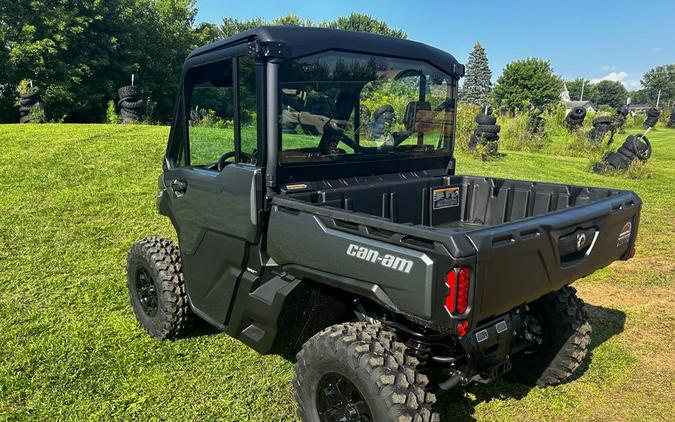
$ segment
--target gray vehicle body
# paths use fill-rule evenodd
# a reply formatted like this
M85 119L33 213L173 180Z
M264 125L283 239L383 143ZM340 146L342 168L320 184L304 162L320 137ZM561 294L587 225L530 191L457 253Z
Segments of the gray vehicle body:
M371 35L316 29L311 43L301 42L309 29L259 28L195 51L186 61L183 79L190 68L225 57L254 53L257 59L258 131L257 164L239 162L226 165L221 171L190 166L189 154L181 167L176 164L176 154L187 154L185 93L180 90L157 200L159 211L171 219L179 238L187 291L192 309L205 320L262 353L285 353L296 349L311 335L331 324L353 318L353 303L365 303L414 326L453 336L460 321L469 321L471 333L458 340L467 353L479 358L482 351L473 334L482 330L492 333L497 322L511 320L510 311L614 262L631 257L639 220L640 199L629 191L456 175L452 153L442 162L422 160L404 165L390 162L368 170L369 174L349 174L349 170L317 166L291 178L278 167L276 150L279 133L276 80L279 61L331 48L425 60L460 77L463 69L450 55L421 44ZM468 309L461 315L450 314L442 303L447 294L446 273L463 265L472 268ZM451 202L443 202L445 192L452 192Z

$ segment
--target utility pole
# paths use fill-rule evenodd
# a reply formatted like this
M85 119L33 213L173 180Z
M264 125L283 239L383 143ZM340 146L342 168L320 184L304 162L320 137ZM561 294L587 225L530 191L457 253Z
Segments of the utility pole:
M661 92L661 90L658 91L658 92L656 104L656 108L658 108L660 100Z
M583 97L585 85L585 78L582 82L581 93L580 92L580 97L579 101L583 101Z

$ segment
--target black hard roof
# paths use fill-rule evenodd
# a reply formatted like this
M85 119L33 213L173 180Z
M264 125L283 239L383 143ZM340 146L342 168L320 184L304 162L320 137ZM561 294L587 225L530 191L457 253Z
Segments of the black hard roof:
M439 49L418 42L390 37L369 33L323 28L313 28L293 26L261 26L212 43L198 48L191 52L187 59L209 52L244 42L256 40L263 42L280 42L284 43L289 54L288 58L295 58L330 50L342 50L405 58L426 61L449 74L456 74L454 66L458 61L451 55Z

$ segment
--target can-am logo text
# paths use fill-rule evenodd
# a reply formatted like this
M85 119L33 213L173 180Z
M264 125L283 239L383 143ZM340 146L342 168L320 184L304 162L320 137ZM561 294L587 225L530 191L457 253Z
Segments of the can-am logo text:
M388 254L381 255L378 251L354 244L350 244L346 250L346 254L369 262L379 264L387 268L390 268L408 274L411 270L413 265L413 261Z

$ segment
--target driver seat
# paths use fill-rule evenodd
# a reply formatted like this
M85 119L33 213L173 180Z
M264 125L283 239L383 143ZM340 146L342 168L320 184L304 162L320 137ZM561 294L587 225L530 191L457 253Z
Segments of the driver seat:
M404 122L406 130L409 133L417 132L418 133L427 133L433 130L434 126L432 109L430 103L426 101L412 101L407 104L404 116Z

